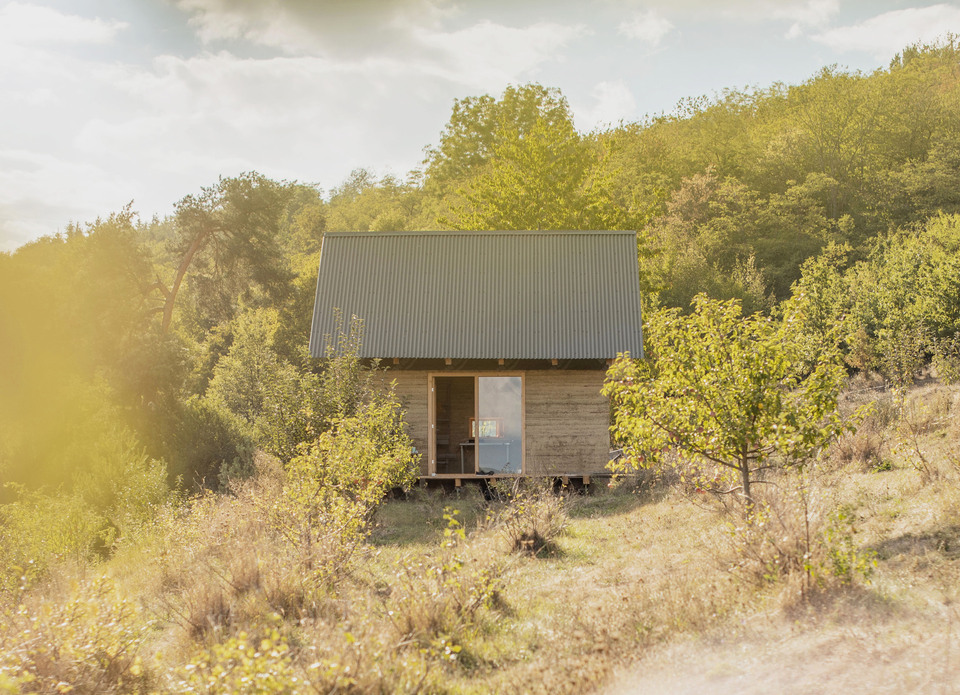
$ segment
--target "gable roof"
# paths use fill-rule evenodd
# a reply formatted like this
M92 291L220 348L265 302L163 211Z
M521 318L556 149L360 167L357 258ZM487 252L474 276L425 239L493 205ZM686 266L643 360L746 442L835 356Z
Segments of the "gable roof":
M328 233L323 239L310 344L311 355L321 357L326 337L336 332L334 308L340 309L344 317L358 316L364 323L361 357L485 359L608 359L626 350L635 356L642 356L641 308L635 232L610 231L578 232L503 231L499 232L402 232Z

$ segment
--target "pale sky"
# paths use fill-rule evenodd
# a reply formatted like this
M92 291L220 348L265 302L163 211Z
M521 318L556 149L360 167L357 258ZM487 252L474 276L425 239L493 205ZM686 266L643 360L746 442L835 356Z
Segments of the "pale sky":
M581 131L672 110L683 97L714 94L726 88L765 87L774 82L800 83L832 63L867 72L884 66L906 45L960 30L960 0L926 4L913 0L477 0L0 0L0 250L10 250L33 238L116 211L131 201L144 218L171 213L175 201L224 176L254 170L270 177L335 187L356 167L402 176L422 162L424 146L436 143L456 97L501 93L506 85L533 81L563 90Z

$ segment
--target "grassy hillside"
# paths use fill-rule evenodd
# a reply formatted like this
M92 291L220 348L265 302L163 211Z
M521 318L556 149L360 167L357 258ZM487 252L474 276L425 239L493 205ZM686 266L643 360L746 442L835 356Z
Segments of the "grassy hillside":
M779 683L783 692L845 689L868 692L928 692L956 681L960 671L955 635L960 571L960 390L931 383L913 388L900 413L889 393L861 381L846 393L845 402L878 401L859 433L839 441L807 481L815 534L831 526L829 515L839 508L848 522L825 544L827 564L859 556L866 564L857 572L825 568L801 596L804 574L771 565L770 538L786 549L801 520L786 497L773 497L772 534L744 534L737 517L716 500L676 480L630 479L587 495L562 497L533 488L490 501L468 488L455 495L418 491L380 506L370 540L348 545L329 537L309 570L271 526L270 511L280 498L281 472L264 458L258 473L228 496L204 496L186 507L173 506L101 563L63 557L42 581L5 591L0 604L0 687L12 692L55 692L66 683L76 692L528 692L696 692L701 689L758 692L759 683Z

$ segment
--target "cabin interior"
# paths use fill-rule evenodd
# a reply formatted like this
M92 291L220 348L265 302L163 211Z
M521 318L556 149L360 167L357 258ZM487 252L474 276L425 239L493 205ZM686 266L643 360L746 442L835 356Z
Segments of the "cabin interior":
M512 375L502 376L434 376L434 394L436 474L481 475L518 474L522 472L523 445L523 406L522 377Z

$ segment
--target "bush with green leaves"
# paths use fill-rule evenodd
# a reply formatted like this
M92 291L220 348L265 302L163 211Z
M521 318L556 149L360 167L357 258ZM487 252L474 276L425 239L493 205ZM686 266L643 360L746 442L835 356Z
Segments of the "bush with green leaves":
M217 363L203 400L207 407L222 413L232 422L235 428L264 449L287 461L295 455L297 445L324 429L322 418L322 396L318 376L307 370L300 370L277 355L273 346L278 327L277 312L271 308L244 311L232 323L233 341L228 351Z
M207 408L224 415L236 429L260 447L286 462L298 455L298 447L331 428L337 420L354 415L366 403L376 398L380 389L378 364L366 366L358 356L363 331L361 322L354 317L347 326L339 316L336 336L327 336L323 359L313 366L304 354L304 367L295 366L278 355L274 347L279 328L277 311L270 309L256 309L241 313L232 323L233 341L229 349L216 365L203 401Z
M857 369L881 371L893 387L904 390L933 353L949 377L953 342L960 326L960 216L940 214L910 228L898 230L876 241L868 258L849 266L850 247L829 245L821 255L804 263L801 278L794 284L792 297L781 305L780 314L793 317L799 338L809 345L817 345L838 329L847 362Z
M93 560L102 526L102 518L78 495L50 495L18 487L14 488L16 497L14 501L0 506L0 590L29 585L45 574L52 565L65 561L80 563Z
M737 301L722 302L698 295L692 314L685 315L675 308L648 313L645 326L646 360L634 360L622 355L609 370L603 391L614 404L614 437L624 446L626 455L614 468L621 470L673 465L703 489L718 493L737 493L748 505L752 498L751 485L771 470L801 466L850 426L838 411L838 395L845 376L836 350L825 344L812 366L806 349L793 335L790 316L779 322L759 314L743 317Z
M838 506L832 498L830 481L819 480L808 471L800 471L795 475L783 475L778 478L776 486L757 493L754 508L750 514L736 516L727 522L728 537L732 545L733 559L728 571L742 580L760 585L792 578L796 580L801 598L807 598L815 591L838 585L847 586L860 582L868 582L876 563L873 551L860 547L855 538L854 518L848 509Z
M305 692L310 692L309 683L299 676L292 665L291 650L286 638L275 629L266 629L259 635L242 632L214 645L198 654L176 674L172 688L175 692L208 695L226 695L234 693L254 693L264 695Z
M342 565L365 540L370 530L370 522L379 504L392 489L409 487L415 480L419 462L411 441L404 430L400 404L392 393L386 392L359 407L355 414L336 420L331 429L321 434L312 442L301 447L301 454L287 464L282 499L274 509L274 520L280 532L303 553L309 569L327 577Z
M85 562L110 553L118 540L133 533L152 518L155 512L170 497L164 462L149 458L130 431L113 423L100 428L91 427L85 438L71 445L63 454L65 461L74 460L75 468L71 481L54 490L36 490L10 483L2 491L11 501L0 505L0 587L29 583L43 574L53 564L62 561Z

